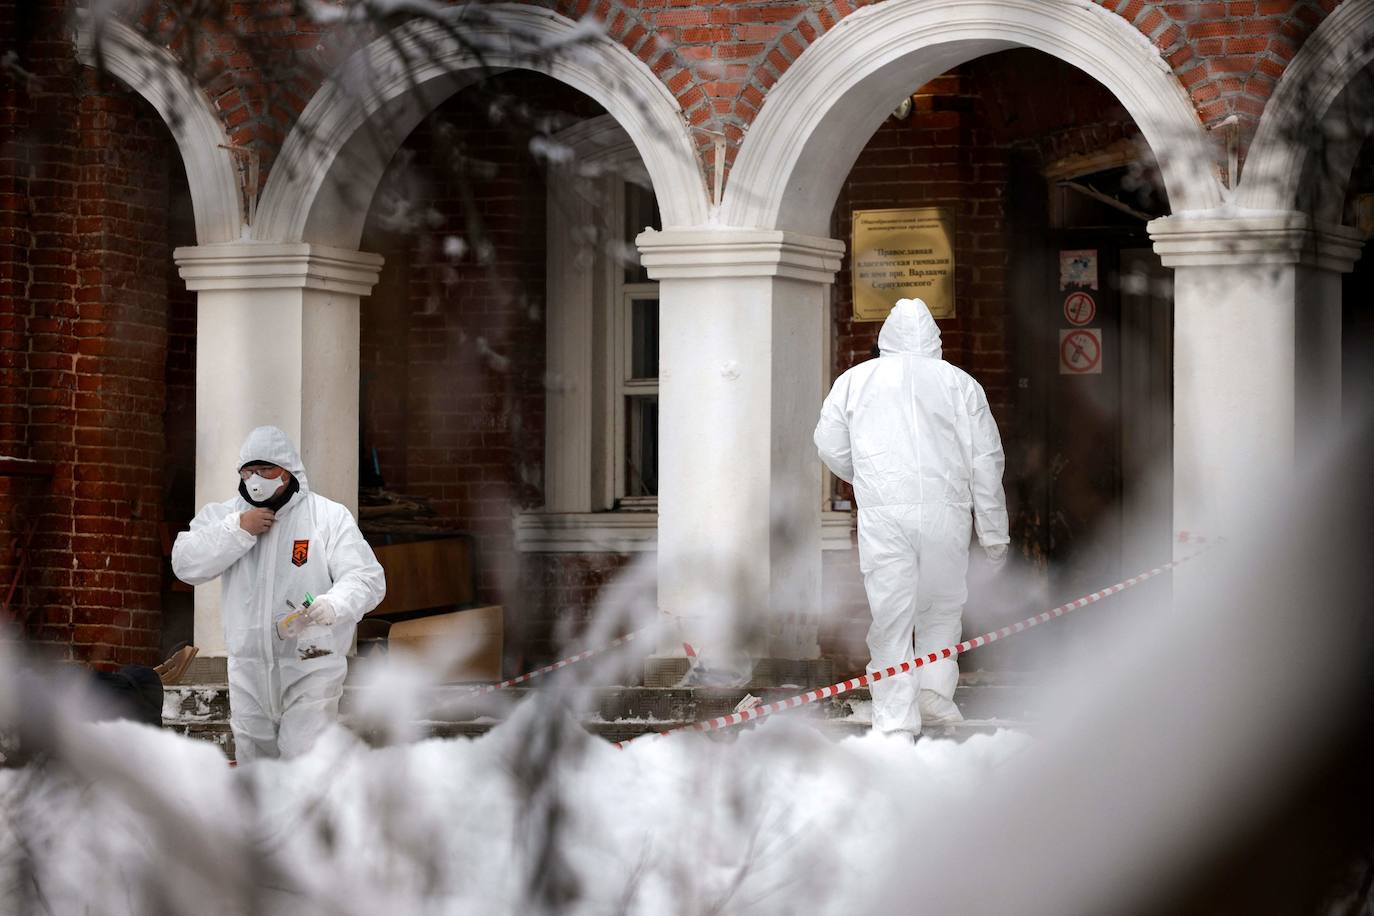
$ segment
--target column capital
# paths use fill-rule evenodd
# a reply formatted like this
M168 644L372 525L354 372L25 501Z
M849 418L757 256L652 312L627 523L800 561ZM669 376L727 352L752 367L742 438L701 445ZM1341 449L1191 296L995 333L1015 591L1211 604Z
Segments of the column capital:
M1296 212L1255 213L1243 211L1234 215L1215 213L1183 214L1156 219L1146 224L1156 252L1166 267L1281 265L1298 265L1336 272L1349 272L1359 258L1364 241L1361 231L1351 227L1316 222L1307 214Z
M839 268L845 245L841 240L814 237L780 230L743 229L716 227L694 227L644 231L636 239L644 265L652 279L703 279L727 277L756 278L779 277L830 284Z
M288 289L307 289L348 293L359 296L368 296L377 282L384 258L376 254L304 243L245 242L238 242L177 248L173 255L189 290Z

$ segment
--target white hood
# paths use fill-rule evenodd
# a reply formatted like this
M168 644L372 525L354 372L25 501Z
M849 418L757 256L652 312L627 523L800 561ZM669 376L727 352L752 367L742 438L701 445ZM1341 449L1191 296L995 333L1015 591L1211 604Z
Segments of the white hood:
M273 426L262 426L254 429L249 433L240 449L239 462L240 467L251 462L268 462L285 468L297 479L301 491L308 491L309 487L302 461L294 444L282 430Z
M879 335L879 347L882 355L910 354L938 359L942 356L941 338L939 329L924 301L919 299L899 299L885 321Z

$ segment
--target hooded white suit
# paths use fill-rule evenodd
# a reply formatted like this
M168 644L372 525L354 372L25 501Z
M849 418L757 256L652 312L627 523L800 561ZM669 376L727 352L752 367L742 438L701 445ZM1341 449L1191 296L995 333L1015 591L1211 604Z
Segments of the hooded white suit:
M1002 480L1004 457L996 424L981 386L966 373L941 359L940 331L925 304L919 299L898 301L879 333L880 357L856 365L837 379L823 406L813 438L823 461L838 477L853 484L857 501L860 564L873 619L867 638L871 671L889 667L960 641L971 521L984 548L1010 542ZM917 676L902 676L873 684L873 723L878 731L920 731L921 720L916 690L931 690L951 702L958 677L957 662L948 658L918 669Z
M380 603L385 593L384 573L347 508L311 491L299 454L285 433L274 427L258 427L249 434L240 451L240 465L258 460L282 466L294 476L300 488L275 514L275 524L258 537L247 533L239 524L241 513L253 508L242 496L205 506L175 542L171 561L177 577L196 586L222 575L222 614L227 646L232 730L240 763L262 757L293 756L306 752L326 726L335 721L356 622ZM288 600L299 608L307 595L326 596L338 616L321 641L325 647L308 648L295 638L279 639L273 622L291 611Z

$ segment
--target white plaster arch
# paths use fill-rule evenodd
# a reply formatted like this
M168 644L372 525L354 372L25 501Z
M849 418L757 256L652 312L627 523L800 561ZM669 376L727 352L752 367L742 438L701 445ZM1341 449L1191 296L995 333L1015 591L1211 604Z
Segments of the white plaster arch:
M1157 49L1127 21L1094 4L1070 0L889 0L852 13L808 48L784 74L770 93L744 140L725 193L721 218L726 225L790 230L820 236L829 235L829 217L839 189L859 153L886 116L914 88L970 59L1014 47L1032 47L1081 69L1109 89L1134 118L1159 162L1173 211L1216 208L1223 199L1212 152L1193 104Z
M229 151L223 147L229 143L222 121L204 93L191 81L168 51L156 46L128 26L108 19L97 21L87 12L78 17L77 48L80 61L89 66L99 65L149 102L157 111L173 135L183 160L193 204L198 244L235 241L242 235L243 203L237 169Z
M666 225L695 225L707 220L707 192L677 100L644 63L619 44L551 11L524 5L498 4L481 7L484 19L464 30L484 42L480 60L471 48L460 45L436 22L403 26L354 55L315 95L294 127L270 173L251 234L255 240L316 243L356 249L369 203L386 165L405 137L432 109L478 73L478 69L537 69L575 88L599 102L633 138L653 182ZM567 47L535 63L511 43L511 34L540 41L547 48Z
M1374 82L1370 66L1374 59L1374 3L1350 1L1331 12L1306 41L1284 72L1263 111L1241 177L1236 201L1245 208L1261 210L1310 211L1319 222L1340 223L1346 185L1364 140L1374 128Z

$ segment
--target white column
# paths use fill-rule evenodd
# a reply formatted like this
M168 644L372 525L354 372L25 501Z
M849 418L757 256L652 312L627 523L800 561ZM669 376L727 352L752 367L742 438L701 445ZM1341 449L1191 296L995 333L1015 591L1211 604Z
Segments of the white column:
M682 655L682 639L711 651L801 659L817 657L820 602L820 465L811 439L825 382L823 345L831 285L844 243L777 231L725 229L677 229L640 234L637 241L650 276L660 282L659 608L673 624L659 649L661 656Z
M360 300L376 283L383 259L375 254L310 245L244 242L176 249L175 259L189 288L198 293L195 499L197 506L230 498L235 492L239 448L247 432L258 425L277 425L297 441L312 489L356 511L357 489ZM218 581L196 588L194 636L203 656L224 656Z
M1318 443L1320 430L1333 431L1340 409L1340 369L1341 273L1350 270L1360 254L1361 234L1345 226L1313 226L1305 214L1291 213L1258 218L1208 219L1169 217L1150 222L1149 231L1164 265L1175 269L1174 396L1174 529L1224 536L1244 530L1248 512L1288 481L1305 449Z
M595 505L591 483L597 450L597 415L594 378L599 320L596 315L594 278L600 264L595 241L583 233L568 231L568 227L593 227L598 219L586 182L560 175L549 187L547 247L546 372L545 476L544 481L545 511L557 513L586 513L603 506Z

